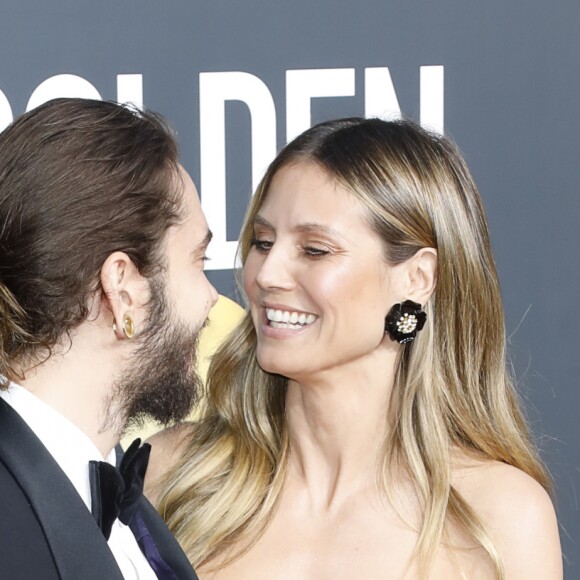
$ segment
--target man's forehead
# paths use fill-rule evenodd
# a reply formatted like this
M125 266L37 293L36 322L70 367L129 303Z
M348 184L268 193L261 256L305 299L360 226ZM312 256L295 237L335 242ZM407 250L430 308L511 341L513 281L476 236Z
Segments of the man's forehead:
M184 215L185 220L183 224L190 232L193 239L193 243L197 246L207 245L212 235L210 231L205 217L202 210L198 193L194 183L185 169L180 164L178 167L178 183L182 200Z

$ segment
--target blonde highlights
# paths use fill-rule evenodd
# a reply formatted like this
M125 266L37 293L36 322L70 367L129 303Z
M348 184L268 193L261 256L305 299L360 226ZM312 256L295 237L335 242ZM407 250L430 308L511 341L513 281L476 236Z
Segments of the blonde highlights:
M0 389L6 389L10 381L20 379L21 375L15 362L26 350L31 343L37 343L36 339L26 330L26 314L10 290L0 280Z
M353 193L367 209L369 224L383 242L385 258L390 265L402 263L424 247L438 250L437 287L427 306L428 320L415 342L405 346L398 365L387 424L391 426L385 445L379 480L384 491L394 498L393 466L408 476L423 507L415 554L424 575L439 546L446 541L449 523L461 527L488 555L499 579L504 577L501 558L475 512L452 485L452 449L458 449L484 459L500 461L519 468L549 489L549 478L534 449L506 367L506 341L500 291L484 213L477 188L458 150L449 140L405 121L386 122L376 119L345 119L318 124L287 145L272 163L251 202L240 238L241 259L245 263L253 235L253 220L266 198L272 178L280 168L296 162L314 162L339 184ZM256 336L248 314L212 360L206 391L207 407L176 472L171 475L158 507L195 565L211 563L217 567L236 558L256 541L271 519L284 478L288 446L284 414L286 379L262 371L255 358Z

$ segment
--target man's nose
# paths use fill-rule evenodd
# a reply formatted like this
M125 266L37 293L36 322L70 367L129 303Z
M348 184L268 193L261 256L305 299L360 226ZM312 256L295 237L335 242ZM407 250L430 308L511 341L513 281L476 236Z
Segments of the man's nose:
M210 294L212 303L212 307L216 304L219 298L219 295L217 291L213 285L208 281L210 288Z

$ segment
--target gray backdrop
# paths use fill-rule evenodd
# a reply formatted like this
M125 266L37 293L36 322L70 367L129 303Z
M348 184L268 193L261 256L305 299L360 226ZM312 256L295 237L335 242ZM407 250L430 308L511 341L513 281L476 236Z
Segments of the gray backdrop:
M555 480L568 578L580 578L580 513L577 496L580 489L580 313L576 298L580 292L580 192L580 3L576 0L438 0L310 0L278 1L170 0L90 0L3 0L0 23L0 127L41 100L61 94L131 100L164 113L178 130L184 164L201 188L202 201L218 237L210 276L222 294L233 296L232 251L250 192L260 170L291 133L311 123L337 116L396 111L441 128L459 143L479 184L489 216L506 308L511 357L530 421ZM200 159L200 142L206 154Z

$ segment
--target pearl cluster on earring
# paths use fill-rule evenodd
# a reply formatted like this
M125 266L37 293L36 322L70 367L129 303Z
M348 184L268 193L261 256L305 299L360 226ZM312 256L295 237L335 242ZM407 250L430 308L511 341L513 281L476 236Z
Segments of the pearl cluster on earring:
M400 332L404 334L408 334L413 331L414 331L417 325L417 319L414 314L408 315L410 314L406 313L398 319L397 323L396 321L397 328Z

